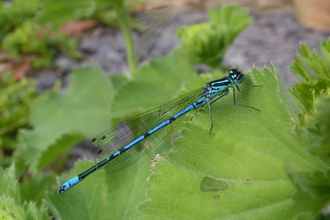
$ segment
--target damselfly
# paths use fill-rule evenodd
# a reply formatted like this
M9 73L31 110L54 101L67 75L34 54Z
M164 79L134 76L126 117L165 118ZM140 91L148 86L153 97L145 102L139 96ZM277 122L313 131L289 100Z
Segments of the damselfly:
M213 127L211 105L216 101L229 93L229 88L233 89L233 99L234 105L253 109L259 111L258 109L250 106L240 105L236 103L236 90L241 91L260 86L255 85L240 90L237 84L244 82L244 74L236 69L231 69L228 76L207 83L201 88L186 94L182 95L171 101L159 107L153 109L120 123L116 126L109 129L100 134L91 140L90 147L92 153L96 154L97 161L95 165L89 169L75 177L69 180L59 187L58 191L61 194L71 188L93 172L105 166L107 172L110 173L116 172L130 165L143 156L155 146L172 131L187 112L200 108L208 103L211 125L210 132Z

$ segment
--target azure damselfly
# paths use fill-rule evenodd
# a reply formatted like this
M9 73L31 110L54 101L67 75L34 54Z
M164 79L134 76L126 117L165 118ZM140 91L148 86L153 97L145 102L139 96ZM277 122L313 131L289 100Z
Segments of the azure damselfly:
M217 100L225 96L229 93L229 88L233 89L233 99L234 105L253 109L259 111L258 109L250 106L240 105L236 103L236 90L241 91L256 87L261 87L256 85L241 89L236 85L244 82L244 74L236 69L231 69L228 76L207 83L201 88L186 94L182 95L167 103L159 107L150 110L118 124L100 134L91 140L90 146L91 152L95 154L97 158L96 164L89 169L61 185L58 190L60 195L80 182L89 175L100 168L105 167L108 173L114 173L130 165L146 154L171 132L182 119L186 113L202 107L208 103L211 125L210 132L213 127L211 105Z

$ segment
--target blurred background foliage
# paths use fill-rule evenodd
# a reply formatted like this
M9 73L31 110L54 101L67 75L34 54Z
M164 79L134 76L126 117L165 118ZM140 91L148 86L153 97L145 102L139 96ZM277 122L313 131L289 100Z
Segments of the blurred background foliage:
M200 175L212 175L213 169L203 166L197 171L185 166L193 156L188 158L178 153L163 154L150 173L150 160L157 153L172 149L172 143L166 138L159 151L153 152L133 166L111 176L99 171L78 187L63 195L56 194L58 185L93 165L91 161L79 161L70 173L60 175L70 160L72 146L93 136L122 120L165 103L181 94L199 87L208 81L218 78L215 74L225 75L229 67L223 66L223 57L238 35L254 21L246 9L231 5L216 8L210 3L207 22L178 28L176 32L182 43L168 55L150 61L148 65L138 67L138 58L134 47L132 29L142 31L146 29L134 16L146 8L148 1L90 0L76 0L68 2L63 0L13 0L2 2L0 6L0 52L2 64L6 68L0 72L0 150L1 178L0 216L5 219L107 219L111 216L124 219L153 218L159 216L170 219L177 219L192 215L191 210L209 209L210 219L224 217L267 218L280 216L284 219L311 219L328 217L320 211L328 204L330 197L329 153L330 133L330 41L320 41L320 54L302 43L299 49L299 55L292 62L290 69L301 81L289 89L291 97L286 93L274 67L261 71L254 69L248 74L247 84L263 86L261 90L251 92L254 98L245 99L262 109L262 117L251 112L230 115L232 111L224 109L225 115L215 113L213 120L230 125L226 131L215 128L215 136L204 136L200 134L203 128L208 126L208 115L202 110L196 117L196 122L188 123L186 131L173 144L176 149L198 151L201 145L188 142L198 135L206 143L213 138L214 142L210 146L226 147L226 143L232 149L239 149L243 141L249 149L260 148L236 157L243 165L246 158L252 158L265 144L259 140L270 138L261 131L266 130L273 135L275 141L267 146L273 155L279 155L276 161L270 156L260 166L275 171L266 175L253 171L255 164L251 161L246 161L246 170L250 170L248 179L241 184L238 176L230 176L233 167L237 165L235 161L217 164L212 167L224 166L220 176L214 174L219 180L231 178L242 185L230 185L228 192L251 196L251 200L244 201L237 197L226 198L226 194L222 195L225 204L218 204L215 194L212 201L216 212L204 201L209 198L193 187L188 191L192 193L181 197L180 180L187 185L200 182ZM51 89L41 92L37 90L35 77L28 77L38 70L54 69L54 60L61 53L73 59L84 59L78 48L77 36L96 24L109 25L120 29L124 36L129 71L107 77L101 67L95 64L89 67L77 68L70 76L68 89L63 93L60 81ZM269 8L284 7L287 1L256 1L254 6ZM257 184L267 182L274 184L281 193L270 187L264 188L265 196L261 204L256 198L260 191ZM174 205L175 201L194 195L198 197L195 202ZM198 64L206 65L211 71L201 74L193 68ZM71 31L68 24L84 21L82 29ZM228 140L235 133L251 133L244 139ZM220 156L213 153L202 158L207 161L217 161ZM167 212L168 204L162 203L172 198L177 198L169 203L174 212ZM278 152L283 150L280 143L292 152L285 155ZM296 155L308 161L308 165L298 162ZM261 117L263 122L253 128L248 124L259 122ZM165 2L176 6L184 5L184 0L179 3ZM236 210L230 210L230 202L236 205ZM283 199L285 206L275 206ZM235 187L246 192L230 191ZM257 206L262 208L256 213L252 211ZM230 105L230 98L224 106ZM160 195L167 195L162 201ZM276 121L271 121L277 113ZM235 122L231 118L241 118Z

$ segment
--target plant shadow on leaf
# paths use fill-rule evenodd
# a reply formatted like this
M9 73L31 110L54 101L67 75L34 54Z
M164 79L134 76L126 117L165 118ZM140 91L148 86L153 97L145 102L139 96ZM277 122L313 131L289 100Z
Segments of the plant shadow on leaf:
M204 177L201 182L200 185L200 189L202 192L217 191L224 190L228 190L228 185L223 181L213 179L208 177Z

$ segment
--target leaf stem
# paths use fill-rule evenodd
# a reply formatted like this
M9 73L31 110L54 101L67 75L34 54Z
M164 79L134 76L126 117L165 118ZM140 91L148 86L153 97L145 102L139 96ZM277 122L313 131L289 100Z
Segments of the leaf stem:
M114 6L115 6L118 18L119 23L121 28L122 29L125 40L127 55L127 59L130 70L130 72L134 72L136 69L137 65L134 52L134 45L132 36L131 27L129 20L128 14L126 9L124 1L120 0L118 1L113 1Z

